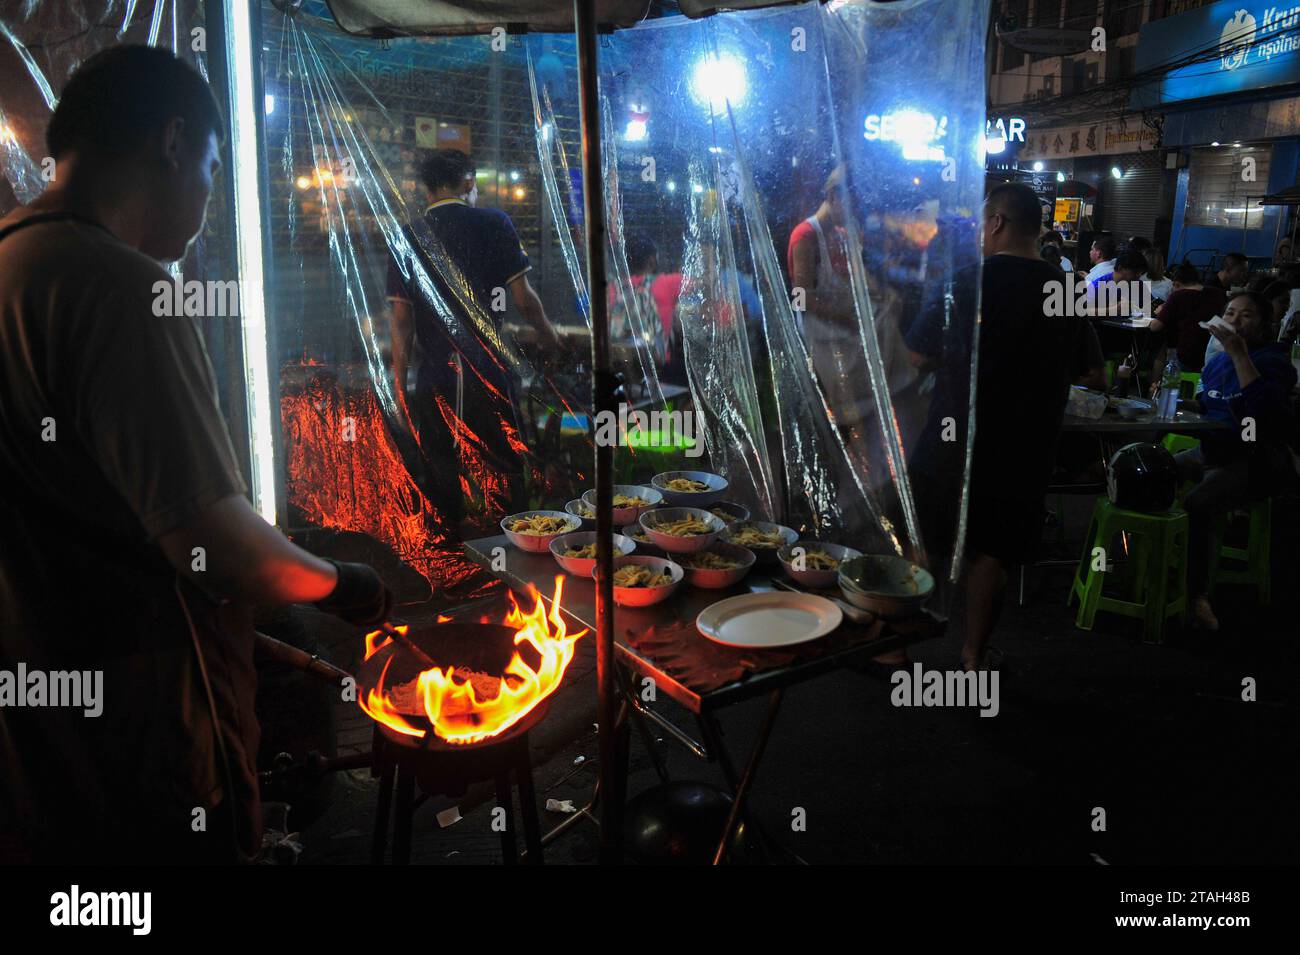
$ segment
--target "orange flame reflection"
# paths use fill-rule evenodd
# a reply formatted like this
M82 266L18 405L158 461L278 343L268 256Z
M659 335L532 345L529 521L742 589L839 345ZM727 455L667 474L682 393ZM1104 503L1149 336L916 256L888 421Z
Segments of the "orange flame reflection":
M576 641L588 632L586 628L570 636L560 612L563 586L563 575L556 577L554 594L549 615L541 597L534 592L535 607L527 612L520 607L513 594L509 594L510 608L503 623L516 629L515 647L528 643L540 658L536 667L530 666L516 650L495 688L495 694L485 692L481 681L477 690L467 675L459 678L454 667L428 669L419 674L416 693L436 736L451 743L472 744L497 736L521 720L558 687L574 655ZM424 737L425 731L410 725L384 693L383 680L389 664L385 665L378 684L360 705L371 718L405 735ZM379 642L379 631L366 635L366 659L388 642ZM439 617L440 624L449 618Z

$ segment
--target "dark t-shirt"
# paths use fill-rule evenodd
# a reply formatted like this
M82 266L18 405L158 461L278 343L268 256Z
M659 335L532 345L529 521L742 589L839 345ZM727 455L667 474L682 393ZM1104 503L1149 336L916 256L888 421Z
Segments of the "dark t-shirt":
M0 859L129 859L117 852L165 855L161 840L189 841L192 808L216 806L224 789L203 681L198 671L191 633L174 596L175 574L155 541L223 498L244 492L244 483L218 404L212 368L193 318L155 314L156 286L169 290L173 280L161 266L93 224L67 220L28 225L0 241L0 560L0 670L102 672L102 714L87 718L79 708L0 708ZM255 786L256 722L253 712L252 640L250 632L215 635L202 649L216 700L237 785ZM0 229L29 217L23 208L0 223Z
M421 222L415 223L412 231L414 251L421 256L431 243L434 251L440 244L453 268L443 275L436 268L431 276L439 293L454 311L463 312L466 299L472 299L486 315L499 321L504 311L492 308L494 304L504 305L509 283L529 270L530 265L511 220L499 210L473 208L460 200L450 199L435 203L428 208ZM444 322L423 304L423 296L413 293L401 263L390 261L387 297L414 303L416 334L427 354L438 354L446 345L446 328ZM426 228L428 240L420 242L420 236ZM458 272L463 284L454 276Z
M1203 367L1205 351L1211 335L1198 325L1224 312L1226 305L1226 292L1220 287L1207 287L1200 289L1176 289L1155 315L1164 325L1163 335L1166 345L1176 349L1183 371L1198 371Z
M969 316L975 314L973 296L979 283L981 316L978 352L976 427L972 466L972 496L1031 500L1036 506L1050 474L1054 449L1070 384L1078 369L1095 359L1080 318L1046 315L1044 283L1065 281L1062 270L1042 260L996 254L958 273L953 282L953 308L945 316L941 295L910 328L906 339L910 350L939 361L931 420L950 414L963 422L969 385Z

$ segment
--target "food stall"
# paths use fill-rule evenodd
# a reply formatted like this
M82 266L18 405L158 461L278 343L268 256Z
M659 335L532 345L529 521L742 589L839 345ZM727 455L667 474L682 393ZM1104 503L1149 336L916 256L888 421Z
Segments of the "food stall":
M626 735L649 719L686 745L723 762L735 797L718 856L739 819L785 686L851 660L860 662L941 631L962 560L977 324L951 292L960 270L976 262L983 181L983 0L901 3L845 2L719 13L710 5L681 2L681 15L646 17L641 3L497 5L488 15L469 3L271 0L247 5L158 4L150 22L125 11L118 37L167 44L199 59L231 101L233 166L204 241L180 267L188 274L238 275L245 291L240 327L207 323L230 414L262 513L321 550L359 545L419 575L405 605L447 609L501 587L538 596L511 610L539 656L498 674L495 699L536 683L530 705L491 724L506 739L560 682L577 632L590 630L598 652L603 859L617 859ZM516 315L481 300L452 251L424 223L421 156L450 146L475 156L477 203L508 215L529 257L530 279L564 347L531 344ZM396 287L416 302L469 374L508 382L493 413L520 470L507 476L487 434L471 425L473 397L434 409L451 434L461 515L446 514L445 463L428 446L422 385L396 375L389 301ZM400 702L380 671L366 683L361 705L391 736L471 747L483 734L458 735L430 704L436 666L415 627L366 635L365 660L406 651L420 661ZM741 764L723 748L716 713L729 703L766 693L770 710L758 745ZM649 680L701 720L701 741L638 704L630 680ZM820 253L817 289L791 282L791 235L811 221ZM9 182L34 190L39 147L29 128L1 152ZM908 355L912 334L932 324L936 366L921 373ZM447 690L477 727L488 709L464 682ZM411 776L394 757L387 795L410 808ZM104 36L52 55L65 73ZM669 303L640 291L666 277ZM684 376L667 381L668 349ZM629 251L656 248L654 267ZM51 70L28 55L33 77ZM207 27L205 47L185 41Z

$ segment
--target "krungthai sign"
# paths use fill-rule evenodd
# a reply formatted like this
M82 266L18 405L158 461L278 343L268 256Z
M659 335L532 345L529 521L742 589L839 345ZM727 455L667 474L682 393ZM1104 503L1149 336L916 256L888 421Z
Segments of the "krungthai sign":
M1140 108L1292 83L1300 80L1300 7L1242 0L1224 0L1181 15L1148 23L1141 28L1136 61L1136 71L1157 70L1163 74L1135 88L1130 106Z

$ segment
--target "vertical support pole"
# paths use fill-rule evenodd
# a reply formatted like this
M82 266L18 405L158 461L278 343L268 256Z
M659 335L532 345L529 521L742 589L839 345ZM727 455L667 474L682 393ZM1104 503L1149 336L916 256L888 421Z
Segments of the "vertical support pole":
M260 47L256 40L260 7L249 0L226 0L222 21L230 108L230 145L240 304L251 451L252 504L270 524L278 521L278 473L275 460L276 436L279 430L277 392L271 370L264 264L265 221L262 175L264 168L264 101L260 80Z
M598 416L614 413L604 253L605 227L598 90L597 29L594 0L574 0L575 26L578 52L584 203L588 298L592 326L593 409ZM617 744L612 571L612 484L613 448L597 443L595 457L597 544L596 620L599 747L602 798L599 805L600 829L600 864L620 863L623 806L616 796L623 788L614 778L617 771Z

